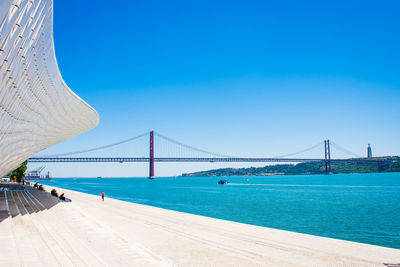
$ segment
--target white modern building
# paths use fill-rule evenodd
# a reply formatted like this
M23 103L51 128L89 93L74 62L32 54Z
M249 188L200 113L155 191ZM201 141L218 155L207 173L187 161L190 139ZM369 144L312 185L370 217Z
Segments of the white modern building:
M0 0L0 177L19 166L22 162L37 152L95 127L99 121L99 117L95 110L69 89L62 78L57 65L53 41L53 0Z

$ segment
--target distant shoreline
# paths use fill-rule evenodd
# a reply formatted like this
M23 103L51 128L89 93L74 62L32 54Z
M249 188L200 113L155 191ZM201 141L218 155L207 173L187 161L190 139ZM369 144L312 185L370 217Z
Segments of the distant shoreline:
M237 168L226 168L216 169L191 173L183 173L180 177L219 177L223 176L227 177L232 176L266 176L289 175L317 175L326 174L324 161L319 161L317 162L310 162L295 164L283 164L271 165L263 167ZM385 160L386 161L381 163L373 162L354 162L350 161L336 162L332 162L331 170L331 174L379 173L394 172L400 172L400 157L396 156L389 156L385 157L373 158L376 159Z
M224 177L258 177L279 176L301 175L307 175L311 176L316 175L322 175L320 174L306 174L302 173L300 174L273 174L259 175L261 174L253 175L214 175L204 176L206 175L200 176L186 176L182 175L176 176L157 176L155 177L156 179L161 178L190 178L217 177L215 178ZM73 178L80 179L133 179L148 179L148 177L104 177L100 178L96 177L53 177L50 179L45 180L46 181L50 181L54 179L75 179ZM392 172L375 172L363 173L359 172L349 173L334 173L330 175L339 174L364 174L385 173L400 173L400 171L394 171ZM39 182L44 180L36 180L32 179L33 180L27 180L25 181L32 182L37 181Z

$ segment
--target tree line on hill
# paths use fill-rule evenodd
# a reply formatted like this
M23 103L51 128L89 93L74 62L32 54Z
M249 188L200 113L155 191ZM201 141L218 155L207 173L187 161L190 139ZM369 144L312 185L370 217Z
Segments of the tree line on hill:
M325 168L325 161L318 161L316 162L310 162L295 164L281 164L262 167L238 168L226 168L182 174L183 177L195 177L218 176L256 176L279 175L297 175L318 174L322 174L326 173ZM385 157L373 158L376 159L381 159L386 161L378 162L366 162L368 161L360 162L348 161L332 162L331 167L332 174L351 173L367 173L390 172L400 172L400 157L397 156L389 157Z

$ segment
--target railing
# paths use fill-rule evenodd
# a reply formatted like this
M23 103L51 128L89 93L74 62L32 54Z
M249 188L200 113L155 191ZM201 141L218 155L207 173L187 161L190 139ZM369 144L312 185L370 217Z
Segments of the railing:
M308 158L304 159L300 158L253 158L249 157L241 158L212 158L208 157L198 158L177 158L155 157L153 161L158 162L224 162L287 162L291 163L300 162L310 162L325 161L325 159L316 159ZM45 162L117 162L121 163L128 162L149 162L150 158L148 157L32 157L27 160L32 163ZM389 160L384 159L357 158L352 159L331 159L331 162L353 162L357 163L366 162L379 162L383 163Z

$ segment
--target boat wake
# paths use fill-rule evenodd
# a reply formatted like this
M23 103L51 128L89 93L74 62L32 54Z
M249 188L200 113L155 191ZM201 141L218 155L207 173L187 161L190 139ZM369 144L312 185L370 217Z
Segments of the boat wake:
M329 187L348 188L400 188L400 186L382 186L354 185L327 185L311 184L313 185L305 184L258 184L240 183L230 183L226 185L235 186L265 186L272 187L270 186L282 187Z

